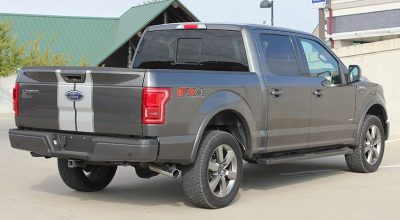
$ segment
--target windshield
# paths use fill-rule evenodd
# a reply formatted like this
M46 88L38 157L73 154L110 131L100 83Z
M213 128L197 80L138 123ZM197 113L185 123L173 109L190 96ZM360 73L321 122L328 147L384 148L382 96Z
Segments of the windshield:
M137 53L133 66L135 68L160 69L174 69L197 70L228 71L249 71L248 64L241 32L237 31L217 30L167 30L165 31L154 31L146 33Z

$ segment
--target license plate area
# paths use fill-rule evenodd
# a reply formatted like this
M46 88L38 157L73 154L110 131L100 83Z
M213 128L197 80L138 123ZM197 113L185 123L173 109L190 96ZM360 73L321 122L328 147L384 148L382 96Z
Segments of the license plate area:
M92 152L93 148L93 144L91 140L91 138L89 138L84 135L61 134L58 134L58 139L57 137L58 144L61 148L61 149L65 151L82 152Z

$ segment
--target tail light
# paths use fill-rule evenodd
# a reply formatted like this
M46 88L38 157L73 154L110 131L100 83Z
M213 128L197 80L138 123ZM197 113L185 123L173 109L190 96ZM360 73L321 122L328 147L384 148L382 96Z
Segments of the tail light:
M166 105L169 100L171 96L171 88L143 88L142 95L142 124L165 124Z
M19 83L16 83L14 88L13 89L13 107L15 115L16 116L20 115L19 114Z

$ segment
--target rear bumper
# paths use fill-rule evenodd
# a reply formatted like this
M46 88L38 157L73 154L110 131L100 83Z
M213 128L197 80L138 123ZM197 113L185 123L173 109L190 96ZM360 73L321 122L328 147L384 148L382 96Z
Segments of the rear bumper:
M11 129L9 132L9 137L12 148L29 151L42 156L81 160L92 162L151 162L156 161L159 147L159 141L155 138L124 138L103 136L99 136L79 134L73 134L53 132L47 132L15 129Z

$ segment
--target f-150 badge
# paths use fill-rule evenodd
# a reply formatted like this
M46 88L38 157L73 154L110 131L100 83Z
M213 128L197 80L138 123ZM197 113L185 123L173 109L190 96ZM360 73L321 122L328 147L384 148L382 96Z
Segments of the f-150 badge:
M32 97L32 95L37 94L39 94L39 90L31 89L23 89L22 92L22 98L27 99L31 99Z

